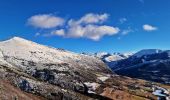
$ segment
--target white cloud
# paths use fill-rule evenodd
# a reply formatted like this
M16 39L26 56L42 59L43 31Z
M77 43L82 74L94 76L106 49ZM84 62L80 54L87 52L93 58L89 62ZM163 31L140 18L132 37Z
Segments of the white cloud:
M69 29L67 35L69 36L67 37L79 38L83 38L83 37L94 40L96 41L100 39L104 36L107 35L112 36L110 35L114 35L116 34L120 31L119 28L105 25L100 26L94 25L88 25L84 27L80 25L76 26L74 26Z
M143 24L143 29L146 31L150 31L148 32L153 31L154 31L158 29L157 27L147 24L145 24L144 26Z
M68 21L68 25L70 26L84 24L101 24L107 20L109 16L110 15L106 13L102 14L99 14L89 13L85 15L78 20L71 19Z
M103 14L96 14L91 13L87 14L81 18L78 22L80 23L84 23L88 24L93 23L102 23L108 19L109 15L105 13Z
M67 36L70 37L76 38L83 37L85 29L84 31L84 28L80 25L75 25L77 26L72 26L68 28L68 31Z
M117 34L120 30L119 28L105 25L100 25L102 24L107 20L109 15L105 13L106 14L97 14L89 13L91 14L87 14L79 19L80 20L76 20L72 19L68 21L67 37L74 38L86 38L91 39L96 41L100 39L104 36L107 35L111 35L109 36Z
M122 24L128 20L125 18L120 18L119 20L121 24Z
M134 32L134 30L129 27L127 27L129 28L122 31L122 35L126 35L132 32Z
M45 28L43 29L53 28L58 26L62 26L64 23L65 22L63 18L58 17L48 14L43 14L41 15L35 15L28 19L28 24L37 28Z
M98 26L88 25L87 27L86 25L85 31L86 29L84 36L88 38L96 41L100 39L104 36L107 35L112 36L110 35L115 35L116 34L120 31L119 28L110 26L102 25L104 26Z
M57 30L51 32L52 35L63 36L65 35L65 30L64 29L61 29Z
M103 36L108 35L106 36L111 36L116 34L121 30L117 27L109 26L110 25L105 25L104 22L108 19L109 15L105 13L103 14L98 14L90 13L85 15L79 19L75 20L76 19L72 19L68 20L68 21L65 26L64 25L61 30L58 26L60 26L64 24L64 19L62 19L62 18L50 15L36 15L31 17L28 21L29 24L35 27L44 28L46 29L51 28L57 27L57 30L54 30L49 33L50 34L45 34L42 36L55 36L53 35L60 36L70 38L87 38L96 41L100 40Z
M40 33L38 32L34 34L36 35L34 36L40 36Z

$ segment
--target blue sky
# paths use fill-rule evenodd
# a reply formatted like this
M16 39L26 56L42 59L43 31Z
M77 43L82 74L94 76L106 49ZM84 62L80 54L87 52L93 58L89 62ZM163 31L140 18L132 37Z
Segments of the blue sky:
M110 52L131 52L149 48L170 49L170 5L170 0L26 0L0 0L0 40L5 40L10 38L14 36L17 36L37 42L41 44L52 46L58 48L62 48L76 52L99 52L103 51Z

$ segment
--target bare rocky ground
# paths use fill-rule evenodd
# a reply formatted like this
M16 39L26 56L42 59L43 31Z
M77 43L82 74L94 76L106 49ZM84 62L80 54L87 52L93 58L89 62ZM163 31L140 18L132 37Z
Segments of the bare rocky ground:
M0 100L45 100L45 98L38 96L28 93L24 92L18 88L15 87L11 85L8 81L0 79Z

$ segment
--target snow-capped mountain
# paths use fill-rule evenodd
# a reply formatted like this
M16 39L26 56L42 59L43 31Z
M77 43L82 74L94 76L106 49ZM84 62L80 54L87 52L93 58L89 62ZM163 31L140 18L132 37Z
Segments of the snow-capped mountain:
M107 61L108 63L121 61L130 58L129 56L122 54L117 53L111 54L105 53L97 54L97 56L84 54L79 54L68 51L62 49L58 49L38 44L18 37L13 38L5 41L0 42L0 99L4 100L8 99L29 100L106 100L117 99L117 97L124 98L120 100L133 100L136 98L145 98L143 99L149 98L153 99L155 98L151 91L144 91L145 88L149 89L153 87L152 85L146 87L145 84L148 84L149 82L143 80L141 85L141 80L134 79L117 75L111 71L111 70L103 61ZM132 93L127 91L133 91L133 87L137 89L135 91L141 92L139 94ZM159 85L155 83L151 84Z
M105 63L116 73L120 75L128 76L131 77L144 79L146 80L159 82L166 83L170 84L170 73L170 52L169 50L151 49L145 49L143 50L142 50L133 54L133 53L128 54L114 53L112 54L104 52L100 53L96 53L94 56L101 59L101 60Z
M155 49L146 49L142 50L134 54L133 56L140 57L144 56L145 55L150 55L159 53L163 52L163 50Z
M170 81L170 51L166 50L150 49L146 50L146 49L138 52L128 58L117 61L114 65L109 65L112 70L118 74L127 76L132 77L139 78L152 81L167 83L169 84L170 83L169 79Z
M105 63L106 63L111 69L113 65L114 66L117 62L118 61L125 59L126 59L134 54L132 53L111 53L103 52L99 52L92 55L95 57L96 57L100 59Z
M93 55L93 56L101 59L105 62L111 62L119 60L125 59L131 56L133 54L127 53L123 54L119 53L114 53L110 54L112 53L103 52L99 52L94 54Z
M85 68L89 68L90 70L94 70L96 69L100 71L108 71L104 65L100 60L97 60L93 57L80 55L69 51L62 50L44 46L18 37L15 37L11 39L6 41L0 42L0 50L8 62L12 62L14 64L18 66L22 69L26 69L26 67L24 61L34 61L34 63L55 63L60 64L69 63L70 68L71 67L74 67L74 69L79 68L77 69L83 68L84 70L84 66L88 66ZM66 69L60 69L61 71L64 70L68 70ZM74 66L75 64L80 66ZM93 65L93 67L90 66ZM93 64L95 63L96 65ZM88 67L89 66L91 67Z
M88 94L90 91L94 91L95 90L90 90L86 84L87 82L89 83L93 83L97 84L97 82L101 82L109 78L108 74L112 74L112 71L99 59L94 58L96 57L82 55L68 51L49 47L38 44L18 37L13 37L15 38L9 39L10 40L0 42L0 78L3 79L9 79L10 82L21 89L27 92L30 92L39 94L49 98L54 98L54 95L61 94L71 99L80 99L79 97L75 97L76 93L71 93L71 91L74 91L78 93ZM47 90L55 91L54 93L49 95L48 91ZM47 84L41 82L46 82L50 84L46 87ZM50 85L55 85L55 87L51 88L52 86ZM42 88L43 90L40 89Z

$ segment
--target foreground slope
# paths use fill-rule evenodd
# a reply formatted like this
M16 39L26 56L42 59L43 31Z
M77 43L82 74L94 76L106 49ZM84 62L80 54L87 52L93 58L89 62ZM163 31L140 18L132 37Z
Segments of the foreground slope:
M33 95L29 93L24 92L17 88L13 86L5 80L1 80L0 78L0 100L44 100L46 99L38 96Z
M106 77L108 74L112 74L111 70L100 60L93 57L82 55L77 54L72 52L61 50L44 46L18 37L15 37L11 39L6 41L0 42L0 67L1 69L0 76L2 79L6 79L10 81L10 82L24 91L42 95L47 98L67 98L78 99L79 97L75 95L80 95L81 99L81 94L87 94L89 93L88 88L85 84L88 82L96 82L103 81L99 78L102 77ZM98 96L101 98L103 97Z

